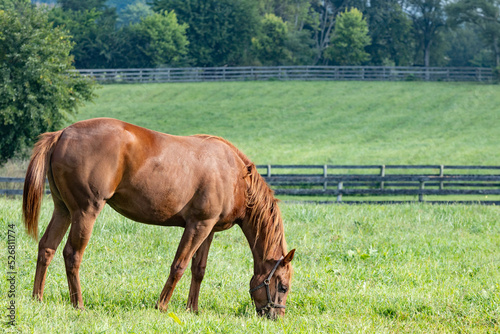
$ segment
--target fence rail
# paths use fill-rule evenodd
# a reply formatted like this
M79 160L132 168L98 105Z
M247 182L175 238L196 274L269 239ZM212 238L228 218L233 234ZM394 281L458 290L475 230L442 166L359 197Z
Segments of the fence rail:
M374 66L276 66L274 67L221 67L199 68L155 68L133 69L84 69L78 70L82 75L92 77L102 83L146 83L228 81L303 80L315 81L319 80L340 81L356 80L361 81L399 81L410 80L433 81L464 81L493 82L493 69L474 67L396 67Z
M9 187L6 189L0 189L0 195L22 195L23 191L22 190L22 186L24 183L24 178L2 177L0 177L0 185L3 185L3 187Z
M315 202L322 202L321 198L336 196L336 200L328 202L347 203L360 203L368 196L377 198L407 196L415 196L419 202L447 203L452 202L470 202L455 199L476 195L499 197L495 200L475 199L475 203L500 205L500 166L394 165L257 165L260 173L273 189L277 195L298 196L314 196ZM0 189L0 195L21 195L24 178L10 178L0 177L0 185L11 185L6 189ZM452 201L444 200L425 200L425 196L451 196L455 197ZM395 203L399 201L385 199L375 202L382 203Z
M274 190L277 195L300 196L336 196L336 202L353 203L343 198L362 200L368 196L373 197L384 197L417 196L419 202L425 202L425 196L446 196L455 195L452 201L442 199L429 201L435 203L463 202L455 198L472 195L495 196L500 194L500 166L461 166L429 165L274 165L258 165L261 174ZM483 204L500 204L500 195L498 200L479 200ZM397 202L393 200L383 200L378 202Z

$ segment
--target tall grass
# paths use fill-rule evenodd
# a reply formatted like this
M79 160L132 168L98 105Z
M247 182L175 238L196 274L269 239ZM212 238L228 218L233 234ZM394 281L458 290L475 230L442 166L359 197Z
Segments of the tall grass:
M150 333L159 332L188 333L212 333L281 332L285 333L378 332L496 332L500 330L500 261L498 254L500 243L499 208L478 206L435 206L418 204L395 206L326 206L282 204L288 247L298 249L293 263L295 272L285 319L274 322L255 317L248 291L248 284L252 274L252 257L247 243L238 227L216 234L210 253L208 266L200 297L200 315L184 311L190 281L188 269L175 291L168 312L163 314L153 308L165 281L181 234L181 229L150 226L129 221L107 207L98 219L81 268L81 279L86 310L78 311L71 307L60 246L49 269L44 303L30 300L38 246L24 232L20 224L20 200L0 199L1 252L0 261L5 264L7 260L6 238L7 224L17 224L16 254L17 268L16 303L18 311L16 327L1 327L7 332L60 333ZM43 206L41 222L43 232L51 215L52 205L47 200ZM7 283L4 278L0 285L3 311L7 302Z

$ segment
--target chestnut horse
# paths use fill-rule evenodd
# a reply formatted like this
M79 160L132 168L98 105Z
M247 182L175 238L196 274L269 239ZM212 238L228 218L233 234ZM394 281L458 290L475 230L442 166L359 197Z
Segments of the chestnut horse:
M167 279L156 306L160 310L165 311L174 289L192 258L192 276L187 309L198 312L198 297L207 262L208 252L215 232L226 230L236 224L240 226L250 246L254 261L254 274L250 282L250 293L258 313L273 318L283 315L290 284L292 269L290 263L294 255L294 250L287 253L282 218L273 192L258 173L254 164L232 144L222 138L205 135L183 137L164 134L113 119L102 118L78 122L60 131L43 134L34 148L25 179L23 198L23 218L28 234L38 239L38 221L46 176L49 182L54 206L52 218L39 244L36 272L34 282L33 297L42 301L47 269L63 237L71 226L66 244L63 251L71 301L75 308L84 308L79 277L79 269L85 248L89 241L96 218L106 203L119 213L138 222L155 225L184 227L184 231Z

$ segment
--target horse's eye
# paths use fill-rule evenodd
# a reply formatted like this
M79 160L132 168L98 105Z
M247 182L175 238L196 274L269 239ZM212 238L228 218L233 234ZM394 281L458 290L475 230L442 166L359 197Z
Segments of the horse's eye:
M278 291L282 293L286 293L288 289L288 287L283 285L280 283L278 287Z

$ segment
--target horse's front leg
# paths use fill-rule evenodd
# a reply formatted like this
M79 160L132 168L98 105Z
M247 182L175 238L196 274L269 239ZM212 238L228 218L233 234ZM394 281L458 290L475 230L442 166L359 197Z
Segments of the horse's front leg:
M181 278L190 261L194 254L211 233L214 225L216 224L216 220L208 220L192 223L187 223L175 256L169 275L156 306L160 311L166 311L174 289L176 285Z
M192 276L191 285L187 305L187 309L194 312L198 312L198 301L201 283L204 277L207 261L209 251L212 240L213 240L214 232L211 232L209 236L205 240L200 247L196 252L192 260L192 264L191 268Z

